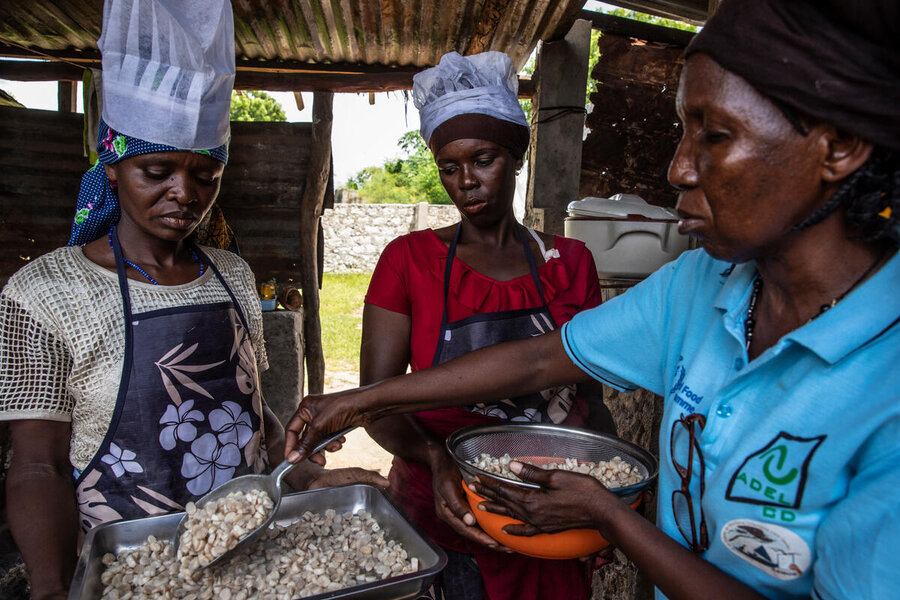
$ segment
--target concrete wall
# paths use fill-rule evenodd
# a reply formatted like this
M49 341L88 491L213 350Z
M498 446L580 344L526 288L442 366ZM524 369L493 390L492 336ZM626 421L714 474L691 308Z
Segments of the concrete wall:
M324 256L324 271L332 273L372 272L383 249L394 238L421 229L442 227L459 221L459 213L453 205L433 205L421 203L417 204L335 204L334 208L325 210L322 219L325 249Z

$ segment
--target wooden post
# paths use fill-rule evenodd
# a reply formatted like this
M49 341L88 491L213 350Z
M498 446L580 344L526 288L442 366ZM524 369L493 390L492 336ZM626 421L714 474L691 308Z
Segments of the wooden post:
M322 393L324 389L324 359L321 336L321 325L319 313L319 243L320 219L323 209L323 203L330 176L331 164L331 136L333 116L333 92L313 92L313 116L312 145L308 170L301 205L299 276L304 302L304 322L305 356L309 393Z
M533 119L530 147L529 185L526 200L526 224L537 227L548 233L562 234L568 203L578 199L585 115L584 111L589 59L591 26L589 21L578 19L563 40L543 43L539 52L535 71L536 91L533 100Z
M70 81L58 81L58 112L71 113L76 112L77 108L77 83Z

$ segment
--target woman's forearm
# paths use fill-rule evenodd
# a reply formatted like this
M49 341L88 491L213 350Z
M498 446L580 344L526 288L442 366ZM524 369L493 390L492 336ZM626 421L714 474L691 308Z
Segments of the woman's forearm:
M557 385L587 381L589 377L572 363L565 351L558 330L541 336L499 344L468 353L445 363L406 375L395 376L361 388L324 395L306 397L286 428L286 456L294 463L308 455L317 440L328 433L350 426L367 426L377 420L392 415L453 406L461 406L522 395Z
M620 549L650 580L669 600L694 600L727 598L731 600L759 600L764 598L748 586L698 556L677 542L622 502L618 502L615 508L591 506L597 514L598 529L611 544Z
M31 583L32 597L36 599L54 594L66 594L74 571L77 548L78 513L73 480L69 465L25 463L14 453L7 480L7 512L11 531L27 567Z
M559 332L555 331L544 335L495 345L465 354L455 359L428 369L385 380L364 389L358 411L378 417L437 408L474 404L479 402L517 396L558 385L589 380L588 376L571 362L564 350Z
M443 442L424 429L411 415L397 415L386 417L370 423L366 428L367 433L385 450L408 461L430 464L436 454L444 452Z

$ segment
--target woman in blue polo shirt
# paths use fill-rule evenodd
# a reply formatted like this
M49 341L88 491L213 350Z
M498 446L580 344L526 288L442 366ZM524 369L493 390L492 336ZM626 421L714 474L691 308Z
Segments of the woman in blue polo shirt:
M288 449L306 424L296 459L323 433L392 413L514 396L561 382L591 377L620 389L648 388L664 397L657 524L651 524L587 476L518 465L522 477L542 484L541 490L522 490L483 481L476 489L492 500L484 508L518 517L528 524L506 529L524 535L580 527L594 527L621 549L668 598L894 598L900 586L900 361L900 191L900 8L888 0L847 3L806 0L726 0L688 49L676 105L685 130L668 175L679 192L680 231L696 236L703 250L686 253L619 298L578 315L558 332L481 350L431 369L358 390L304 400L290 427Z

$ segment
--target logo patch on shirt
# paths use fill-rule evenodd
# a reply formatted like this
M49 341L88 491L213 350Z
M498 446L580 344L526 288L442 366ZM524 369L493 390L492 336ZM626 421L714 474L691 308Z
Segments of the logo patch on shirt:
M807 543L793 531L777 525L745 519L737 519L729 522L721 529L721 541L733 553L757 568L779 580L791 580L801 575L809 568L811 560L811 552Z
M683 362L683 357L680 356L673 375L673 383L669 391L670 401L681 407L688 414L695 412L696 408L703 399L703 395L697 393L685 384L686 372Z
M768 444L760 450L748 456L732 478L726 491L726 499L739 502L796 508L800 506L807 477L808 467L813 455L826 437L825 435L812 438L803 438L794 436L782 431Z

